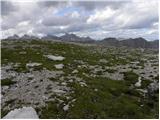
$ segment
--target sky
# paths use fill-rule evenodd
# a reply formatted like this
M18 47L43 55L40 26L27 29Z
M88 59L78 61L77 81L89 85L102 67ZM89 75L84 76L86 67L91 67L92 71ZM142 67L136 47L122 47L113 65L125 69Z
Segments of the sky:
M130 38L143 37L148 40L152 40L159 39L159 32L158 28L159 22L158 0L107 0L103 1L99 0L95 1L87 0L89 1L81 0L77 1L73 0L63 1L30 0L29 0L1 0L1 17L0 21L1 27L1 37L4 38L11 36L15 34L22 36L25 34L32 35L40 37L47 35L55 35L59 36L65 33L72 33L81 36L88 36L94 39L98 40L103 39L107 37L126 38Z

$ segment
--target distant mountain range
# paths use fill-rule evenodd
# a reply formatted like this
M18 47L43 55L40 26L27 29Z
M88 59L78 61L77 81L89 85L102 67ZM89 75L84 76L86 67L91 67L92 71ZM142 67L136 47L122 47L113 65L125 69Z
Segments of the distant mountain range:
M115 38L106 38L100 41L99 40L99 44L103 45L112 46L120 47L124 46L132 48L154 48L158 49L159 47L159 40L149 41L148 41L145 39L140 37L138 38L131 38L122 40L118 40Z
M47 35L47 36L40 38L43 39L54 40L58 40L70 42L86 42L86 43L90 42L94 42L95 40L89 37L80 37L74 34L70 34L66 33L65 34L59 37L51 35Z
M17 40L18 39L27 40L38 39L55 40L65 41L70 42L87 43L97 44L105 46L111 46L120 47L124 46L132 48L154 48L158 49L159 47L159 40L149 41L148 41L145 39L141 37L137 38L122 39L124 40L120 39L120 40L116 38L106 38L102 40L95 40L89 37L81 37L74 34L70 34L66 33L65 34L59 37L57 36L51 35L47 35L41 38L40 38L33 36L26 35L26 34L21 37L17 36L19 35L14 35L7 38L8 40L12 39L13 41L13 39Z
M39 39L38 37L34 36L26 35L26 34L21 37L19 37L19 36L15 34L16 35L10 36L7 38L5 39L11 40L15 40L22 39L26 40Z
M74 43L74 41L81 42L91 42L95 41L95 40L89 37L80 37L74 34L69 34L67 33L59 38L61 38L61 40L69 41L73 41Z

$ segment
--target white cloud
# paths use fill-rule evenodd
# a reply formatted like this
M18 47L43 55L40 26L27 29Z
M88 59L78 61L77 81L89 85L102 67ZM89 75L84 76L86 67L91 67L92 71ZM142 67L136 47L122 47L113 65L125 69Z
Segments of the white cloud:
M23 27L29 25L29 22L31 21L25 21L18 23L19 28L20 27Z
M110 18L114 15L116 11L111 9L112 8L108 7L103 10L98 11L100 10L96 10L95 14L90 16L88 20L87 19L87 23L90 23L88 24L92 23L97 22L95 23L100 22L102 22L108 19L109 18Z

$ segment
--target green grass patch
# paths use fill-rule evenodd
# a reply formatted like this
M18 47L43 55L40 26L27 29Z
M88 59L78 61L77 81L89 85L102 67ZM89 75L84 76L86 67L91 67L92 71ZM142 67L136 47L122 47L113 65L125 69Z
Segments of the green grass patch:
M124 74L124 79L127 85L135 84L138 80L138 78L139 76L135 73L131 71L127 72L122 73Z
M11 79L5 78L7 79L2 79L1 82L1 86L8 86L12 85L16 83L16 81L12 81Z

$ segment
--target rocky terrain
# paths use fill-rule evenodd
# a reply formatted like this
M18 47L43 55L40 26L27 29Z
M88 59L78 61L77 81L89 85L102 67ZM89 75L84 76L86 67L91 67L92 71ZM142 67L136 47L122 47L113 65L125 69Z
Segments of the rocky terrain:
M15 115L21 109L31 109L36 111L37 116L32 114L31 116L35 116L39 118L95 118L146 118L159 118L159 107L158 109L159 101L159 70L158 49L148 48L139 46L135 48L125 46L120 46L116 47L112 46L106 46L102 44L88 44L66 42L50 40L18 40L2 40L1 51L1 118L8 118ZM16 112L9 113L16 109Z

